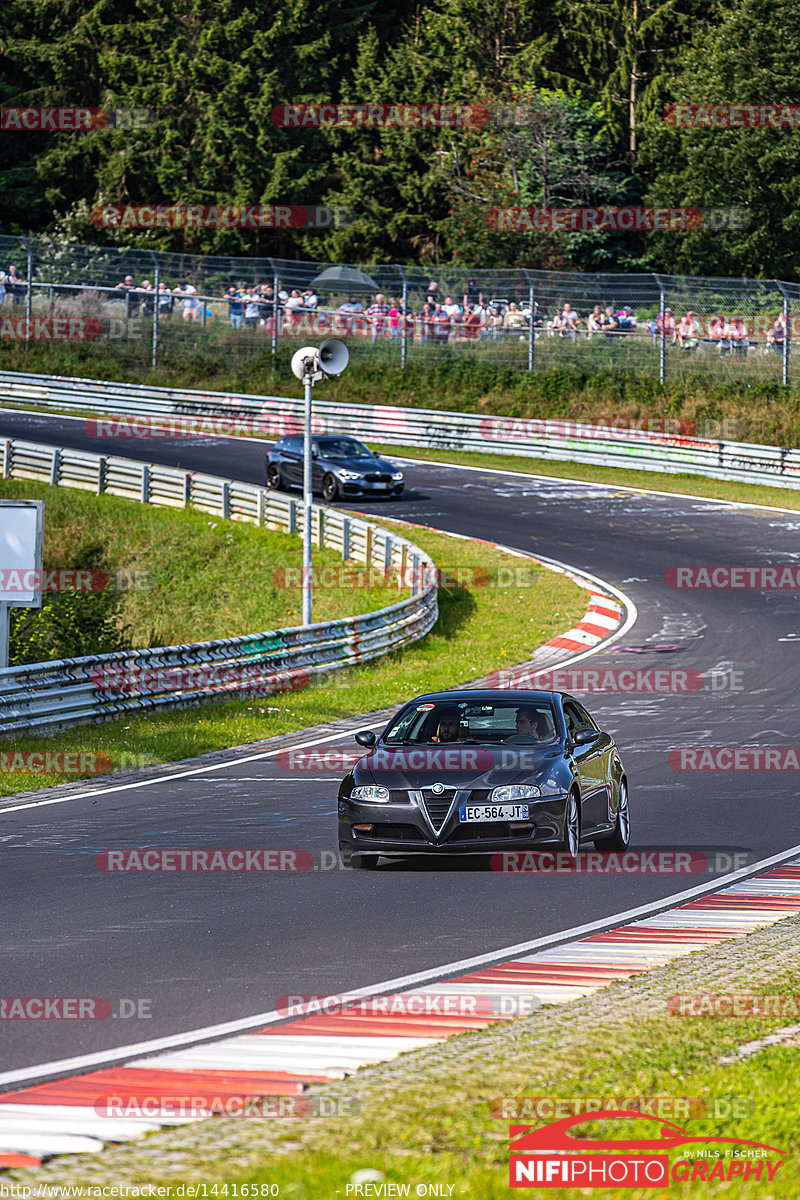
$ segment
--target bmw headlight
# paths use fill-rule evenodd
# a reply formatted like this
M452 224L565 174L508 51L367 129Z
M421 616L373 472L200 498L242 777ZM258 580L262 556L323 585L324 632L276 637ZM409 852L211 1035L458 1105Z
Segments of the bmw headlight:
M493 789L491 796L491 801L499 803L516 802L515 801L538 798L541 794L540 790L537 786L531 785L507 785Z
M352 788L350 799L370 803L388 803L390 798L389 791L386 787L371 785L359 785Z
M360 472L357 472L348 470L340 469L338 473L340 478L344 481L354 481L359 479L362 477Z
M400 471L393 474L392 477L393 480L398 481L403 479L403 473L404 472Z

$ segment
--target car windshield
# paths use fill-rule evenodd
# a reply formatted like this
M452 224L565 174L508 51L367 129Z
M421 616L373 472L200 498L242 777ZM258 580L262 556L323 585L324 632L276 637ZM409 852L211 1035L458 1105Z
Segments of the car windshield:
M320 455L323 459L337 459L342 458L351 459L374 458L372 452L365 446L357 440L348 438L319 438L318 443Z
M507 701L485 703L462 701L421 702L410 706L399 714L383 736L384 742L390 745L405 744L420 744L461 741L490 745L510 742L531 744L542 742L554 742L557 738L557 725L554 709L550 701L539 700L524 703Z

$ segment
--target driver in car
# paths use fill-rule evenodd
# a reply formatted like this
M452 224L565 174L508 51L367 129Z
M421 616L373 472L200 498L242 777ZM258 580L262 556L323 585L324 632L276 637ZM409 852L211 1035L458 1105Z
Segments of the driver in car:
M445 709L440 713L436 731L432 739L433 742L442 743L458 741L461 733L460 724L460 714L457 708Z

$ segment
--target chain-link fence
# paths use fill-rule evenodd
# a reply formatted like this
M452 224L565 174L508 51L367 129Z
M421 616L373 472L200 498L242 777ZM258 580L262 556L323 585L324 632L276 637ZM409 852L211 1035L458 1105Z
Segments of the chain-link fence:
M68 341L113 342L117 359L140 369L205 357L245 363L260 355L274 356L328 336L345 337L356 360L366 355L388 364L482 361L537 372L572 366L588 370L621 369L666 381L700 371L755 382L790 382L790 343L800 340L800 285L774 281L635 274L579 274L522 269L473 271L447 267L427 273L416 267L368 264L355 267L319 262L201 256L56 242L47 239L0 236L0 339L55 345Z

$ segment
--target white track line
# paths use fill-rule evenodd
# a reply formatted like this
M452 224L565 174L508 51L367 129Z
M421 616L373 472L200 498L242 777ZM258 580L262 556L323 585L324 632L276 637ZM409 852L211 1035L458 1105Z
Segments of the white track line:
M576 939L668 909L694 898L717 891L738 881L760 873L800 854L800 844L790 849L707 883L583 925L473 957L452 962L424 971L381 982L341 994L342 1002L366 998L438 980L445 976L464 974L475 968L518 958L541 948ZM60 1076L79 1073L165 1050L181 1048L255 1030L286 1020L285 1012L271 1010L253 1016L99 1052L95 1052L0 1073L0 1085L41 1082Z

